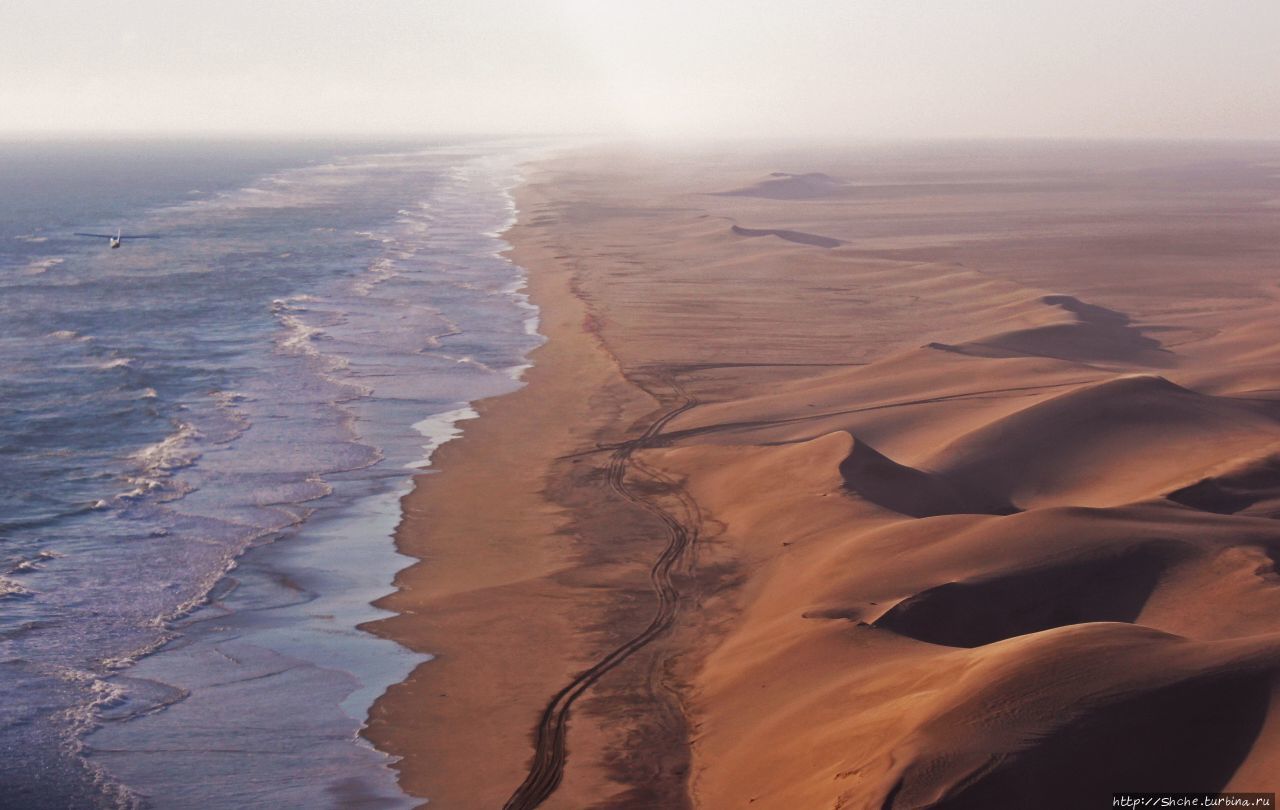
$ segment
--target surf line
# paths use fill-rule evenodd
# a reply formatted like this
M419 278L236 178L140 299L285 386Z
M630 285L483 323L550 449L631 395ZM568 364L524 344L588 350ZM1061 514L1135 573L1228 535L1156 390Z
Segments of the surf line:
M672 378L667 380L677 398L677 403L655 419L640 436L617 446L610 458L606 480L610 490L654 515L663 523L668 542L650 568L650 580L657 602L653 617L645 629L608 653L587 669L581 672L553 696L544 709L535 732L534 754L528 775L503 806L505 810L533 810L547 800L559 786L564 773L569 715L573 704L603 676L635 653L667 632L675 622L681 595L671 576L694 547L698 538L697 521L688 525L653 501L634 492L626 483L628 467L642 470L654 480L662 480L658 474L632 459L634 452L651 446L670 421L697 406L699 402ZM687 514L697 515L697 507L688 494L676 487L675 493Z

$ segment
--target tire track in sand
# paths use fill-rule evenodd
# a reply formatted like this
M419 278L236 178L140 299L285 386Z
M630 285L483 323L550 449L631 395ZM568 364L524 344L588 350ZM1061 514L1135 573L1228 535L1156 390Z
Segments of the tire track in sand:
M504 804L504 810L531 810L539 806L555 792L563 777L567 751L566 744L570 711L574 703L603 676L671 628L677 615L680 595L671 575L697 540L697 523L687 525L653 501L633 491L625 482L634 452L651 445L669 422L699 403L676 382L670 379L670 384L679 402L656 418L639 437L617 446L610 458L606 479L610 490L657 517L663 523L668 542L650 569L650 579L657 602L654 615L645 629L609 652L587 669L582 671L552 697L543 711L535 731L534 754L527 777ZM686 514L696 514L696 506L683 490L675 489Z

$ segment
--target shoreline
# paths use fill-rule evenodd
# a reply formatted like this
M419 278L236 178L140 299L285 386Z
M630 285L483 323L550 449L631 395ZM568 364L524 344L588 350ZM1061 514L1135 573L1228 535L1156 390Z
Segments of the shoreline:
M449 379L449 357L431 389L401 389L387 397L339 397L324 406L341 417L343 445L367 450L371 463L327 472L314 497L263 505L291 515L292 523L249 544L176 621L169 640L123 669L112 663L84 745L91 765L145 795L202 797L207 785L186 786L171 763L181 759L190 736L226 757L208 757L209 782L234 778L236 746L267 749L260 735L295 733L312 741L292 754L309 760L317 776L246 788L245 794L222 793L248 803L271 800L412 805L413 799L397 789L391 758L360 737L369 707L386 687L403 679L423 657L357 628L387 615L371 603L388 591L394 574L409 563L388 541L400 519L400 501L410 490L414 471L428 469L433 451L459 433L455 423L469 416L469 408L443 409L432 389L479 396L512 387L522 365L500 366L466 380ZM362 274L327 290L330 299L308 298L310 310L352 303L343 325L359 324L360 305L383 283L402 284L405 304L428 303L432 281L416 286L419 222L400 211L400 218L385 224L375 241L398 248L397 265L375 253ZM350 342L335 351L315 338L343 341L360 332L331 322L305 322L307 305L290 315L293 298L271 302L282 329L271 341L281 356L299 356L307 369L344 390L367 388L342 374L353 361L358 375L370 356L352 356ZM452 201L459 218L485 216L500 227L513 221L506 188L513 160L499 152L478 168L464 186L476 203L471 209ZM514 268L496 267L505 283L500 289L476 288L510 305L505 322L491 333L513 345L529 342L530 312ZM433 256L483 268L506 264L496 252L504 244L486 231L483 240L435 239ZM229 408L263 398L229 391L218 400ZM420 201L450 190L442 184L410 191ZM448 159L426 151L415 168L433 169ZM384 370L399 359L391 348L378 358ZM411 424L404 419L415 410L432 414ZM416 398L418 408L397 407L397 400ZM274 707L275 715L252 707L257 700ZM263 729L242 720L252 710ZM467 310L456 307L452 316L460 320ZM357 235L374 241L372 230ZM274 688L280 697L262 697Z
M593 444L597 437L652 408L622 377L612 359L590 332L588 312L573 291L572 272L549 259L551 251L527 236L527 225L519 221L503 235L513 247L506 255L528 273L526 292L539 309L539 324L547 342L531 351L522 389L473 404L479 417L469 422L462 436L436 450L436 474L418 477L414 490L404 500L404 519L395 536L400 553L422 560L396 575L397 591L375 604L402 615L366 626L371 631L436 656L376 701L365 734L379 748L400 757L401 785L411 794L445 805L500 805L523 780L533 723L551 694L573 677L574 666L590 659L600 640L582 638L583 615L607 609L575 578L600 562L582 560L565 508L542 492L561 467L574 465L562 458ZM566 795L593 796L609 789L596 776L576 785L576 772L561 786ZM542 203L533 179L516 191L522 219ZM422 726L390 721L409 712L419 716ZM430 627L412 616L434 608ZM418 733L430 727L450 729L447 735ZM512 613L530 618L532 626L511 620Z

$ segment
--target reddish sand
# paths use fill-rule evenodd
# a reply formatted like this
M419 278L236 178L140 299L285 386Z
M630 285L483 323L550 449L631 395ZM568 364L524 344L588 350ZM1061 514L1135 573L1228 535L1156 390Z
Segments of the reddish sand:
M888 148L582 152L538 165L521 194L514 257L528 268L548 338L522 391L489 403L407 500L400 547L424 561L403 573L379 631L438 656L378 702L368 736L400 756L404 787L442 807L1104 808L1115 791L1277 790L1280 778L1280 455L1280 146L973 144Z

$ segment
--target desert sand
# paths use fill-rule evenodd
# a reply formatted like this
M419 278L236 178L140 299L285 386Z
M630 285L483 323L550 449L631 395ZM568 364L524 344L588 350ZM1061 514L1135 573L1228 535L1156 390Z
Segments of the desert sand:
M511 241L548 335L520 392L488 402L406 500L399 548L417 558L382 605L399 613L373 629L436 657L378 701L367 735L398 757L403 787L442 808L1104 808L1118 791L1276 791L1280 778L1280 247L1280 144L937 143L931 145L580 150L530 167Z

